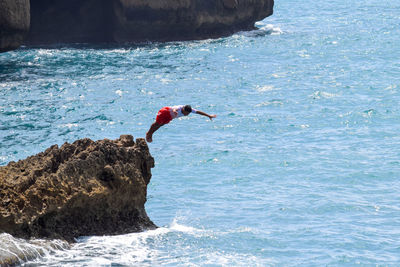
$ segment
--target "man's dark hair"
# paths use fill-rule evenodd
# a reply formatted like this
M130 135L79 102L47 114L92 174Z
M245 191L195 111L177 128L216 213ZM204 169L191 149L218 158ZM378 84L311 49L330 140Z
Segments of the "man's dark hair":
M192 109L190 105L185 105L184 108L185 111L191 113L192 111Z

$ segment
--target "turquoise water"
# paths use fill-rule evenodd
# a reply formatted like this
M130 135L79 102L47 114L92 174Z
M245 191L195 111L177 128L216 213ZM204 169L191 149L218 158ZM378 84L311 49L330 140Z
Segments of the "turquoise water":
M144 137L159 108L168 105L187 104L218 117L212 121L194 114L172 122L155 133L149 146L156 163L148 190L147 213L160 229L143 233L108 237L83 237L70 249L49 249L27 265L72 266L320 266L384 265L395 266L400 265L400 182L400 115L400 1L307 1L289 0L275 2L274 15L257 24L258 30L238 33L230 37L213 40L115 47L74 46L30 49L24 48L0 55L0 166L39 152L52 145L87 137L94 139L117 138L122 134L132 134L135 138Z

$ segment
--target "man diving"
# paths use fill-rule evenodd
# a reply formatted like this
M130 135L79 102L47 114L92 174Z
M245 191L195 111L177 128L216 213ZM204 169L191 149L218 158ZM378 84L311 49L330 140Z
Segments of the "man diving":
M207 117L211 120L217 116L215 115L210 115L206 113L199 110L193 109L192 109L190 105L177 105L179 106L164 107L159 110L157 114L155 122L152 124L149 130L146 135L146 138L147 142L152 142L152 137L153 133L159 129L162 126L169 123L172 119L178 118L183 116L187 116L191 113L199 114Z

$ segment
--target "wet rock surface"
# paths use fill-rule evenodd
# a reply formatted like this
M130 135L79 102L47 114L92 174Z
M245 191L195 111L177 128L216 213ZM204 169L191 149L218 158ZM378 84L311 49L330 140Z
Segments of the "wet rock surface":
M123 135L119 139L113 140L104 139L95 142L89 139L80 139L71 144L67 142L60 147L55 145L38 154L16 162L11 162L6 166L0 167L0 232L5 232L17 237L29 238L33 237L48 238L58 238L73 242L76 237L88 235L122 234L156 228L155 224L149 219L144 208L147 192L147 186L151 178L151 169L154 165L154 160L144 139L137 139L135 143L131 135Z

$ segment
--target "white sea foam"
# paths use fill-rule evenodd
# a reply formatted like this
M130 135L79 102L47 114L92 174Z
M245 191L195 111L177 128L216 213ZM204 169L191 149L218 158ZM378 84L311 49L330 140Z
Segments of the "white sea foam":
M279 35L283 33L283 32L279 27L275 27L275 26L271 24L267 24L267 25L261 27L261 28L259 29L263 31L267 33L265 34L275 35Z
M177 219L174 219L169 228L170 229L176 231L190 233L194 233L199 232L199 230L193 227L182 225L177 222Z
M115 93L120 96L122 96L123 92L124 91L118 90L116 90Z
M243 31L238 33L239 35L243 35L249 37L259 37L267 35L278 35L283 34L283 31L278 27L273 26L275 25L270 24L256 23L256 25L257 29L250 31Z
M178 223L178 219L176 217L172 222L170 226L167 228L172 232L178 232L187 234L193 236L197 237L206 236L212 236L213 234L212 232L204 229L199 229L194 227L188 226Z
M139 233L133 233L124 235L110 236L98 236L82 237L77 239L77 243L71 246L69 250L62 249L48 253L42 253L38 259L26 258L33 263L39 263L49 266L55 266L61 262L66 266L73 266L77 262L85 262L85 266L95 266L115 264L150 266L154 264L181 264L185 262L189 265L193 265L190 242L197 242L203 238L214 238L215 233L211 231L197 228L179 223L178 219L174 219L168 227L162 227L152 230ZM227 263L236 262L232 259L237 259L237 255L214 254L213 251L204 251L199 254L209 262L213 261L223 263ZM180 255L182 252L184 256L177 261L175 255ZM174 243L174 248L169 247L171 243Z
M102 53L107 54L126 54L131 52L131 50L129 49L122 48L120 49L115 49L102 51Z
M48 255L44 258L38 259L32 262L39 262L48 266L55 266L61 261L65 262L64 266L75 266L75 262L85 262L85 266L94 266L109 265L115 263L125 265L144 263L157 255L157 250L151 248L151 243L153 242L159 237L170 231L166 228L158 228L158 229L144 232L113 236L100 236L82 237L77 239L77 243L72 246L70 250L60 250L54 253Z
M16 238L8 234L2 233L4 234L0 234L0 265L7 263L12 265L15 264L21 264L28 260L33 260L53 253L58 250L63 250L69 248L68 243L60 240L54 240L50 241L41 239L27 240Z
M41 49L39 50L38 51L38 55L42 56L44 55L53 56L54 53L53 50L45 49Z
M275 87L271 85L265 85L263 86L258 86L257 85L256 90L260 92L265 92L275 90Z
M320 91L316 91L311 95L309 96L315 99L326 98L333 98L338 96L337 94L326 92Z
M270 100L272 101L268 101L257 104L256 107L268 106L272 105L275 106L280 106L284 104L283 101L279 100Z
M78 127L80 125L76 123L68 123L66 124L62 124L58 126L61 128L68 128L70 129L74 127Z

